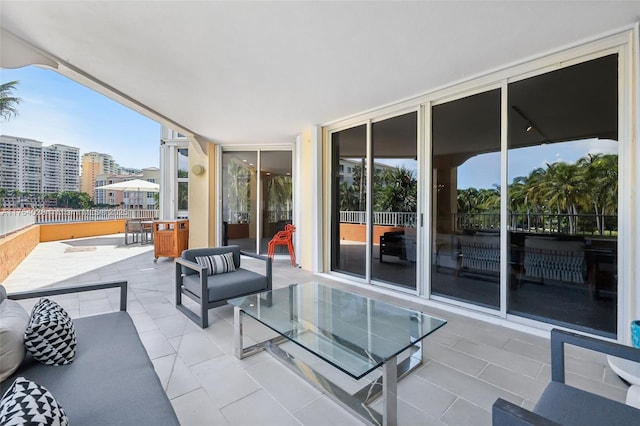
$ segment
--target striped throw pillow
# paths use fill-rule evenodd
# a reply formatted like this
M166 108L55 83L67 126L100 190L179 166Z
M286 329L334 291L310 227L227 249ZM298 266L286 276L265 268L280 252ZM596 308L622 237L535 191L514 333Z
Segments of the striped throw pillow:
M195 259L197 264L208 269L208 275L214 275L232 272L236 270L232 252L222 254L206 256L196 256Z

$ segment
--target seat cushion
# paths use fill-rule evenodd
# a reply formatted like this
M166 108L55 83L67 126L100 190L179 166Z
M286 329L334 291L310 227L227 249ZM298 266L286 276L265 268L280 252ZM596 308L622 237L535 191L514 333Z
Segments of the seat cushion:
M564 426L606 425L610 426L619 425L640 425L640 410L613 400L569 386L565 384L551 381L540 398L533 411Z
M266 290L267 286L267 278L263 275L240 268L233 272L217 275L207 277L208 282L209 302L215 302L237 297ZM185 289L199 297L200 295L200 283L198 275L190 275L184 277L183 282Z
M45 365L28 356L18 370L0 385L0 391L4 393L18 375L24 377L48 389L64 409L72 425L178 425L178 420L130 317L127 312L116 312L73 320L77 336L76 358L72 363L60 366Z

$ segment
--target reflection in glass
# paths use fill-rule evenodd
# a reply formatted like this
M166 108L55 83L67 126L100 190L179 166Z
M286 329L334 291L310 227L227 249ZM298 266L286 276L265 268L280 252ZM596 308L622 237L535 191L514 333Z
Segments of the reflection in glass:
M267 253L267 244L277 232L284 231L286 224L291 224L293 219L293 204L292 155L291 151L261 151L260 156L262 195L263 199L262 226L261 253ZM276 246L276 253L284 246Z
M500 294L500 192L499 181L501 138L500 90L498 89L434 106L432 112L433 210L431 288L432 294L491 308L499 308ZM466 178L471 174L475 175L473 179Z
M189 161L188 156L188 149L184 148L180 148L177 150L178 154L177 158L178 170L178 178L188 178Z
M412 112L404 115L377 122L372 125L372 137L374 169L372 200L373 206L372 279L387 282L411 289L416 289L416 261L417 245L416 220L418 187L417 182L417 112Z
M509 84L509 102L508 166L510 266L508 313L613 337L617 328L617 289L618 203L617 196L618 178L617 55L611 55Z
M188 182L180 182L179 180L178 185L178 209L181 210L188 210Z
M189 167L188 148L177 148L177 185L176 204L178 212L178 217L186 217L187 215L189 205L188 190L188 171Z
M223 235L223 242L232 245L240 245L241 249L251 252L256 252L256 231L255 227L256 219L256 170L257 152L229 151L224 151L222 157L222 186L223 190L222 205Z
M351 128L331 134L332 158L332 209L331 232L332 238L331 269L365 278L366 272L366 222L366 125Z

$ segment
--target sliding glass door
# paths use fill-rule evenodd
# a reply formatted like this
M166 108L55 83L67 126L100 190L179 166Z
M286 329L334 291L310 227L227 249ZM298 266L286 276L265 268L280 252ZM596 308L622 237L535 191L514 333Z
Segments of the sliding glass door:
M331 222L332 228L331 270L365 279L366 275L367 263L366 251L367 235L367 193L366 189L367 175L367 128L365 124L333 133L331 137L332 157L332 193L333 197Z
M509 81L505 93L499 88L433 105L431 113L432 187L431 295L506 313L512 316L550 323L612 337L617 330L618 269L618 54L612 54L537 75ZM506 306L501 306L502 288L506 294ZM501 144L505 138L508 143L505 154ZM501 161L506 154L506 170ZM506 245L500 238L506 232ZM500 110L504 101L508 111Z
M293 204L292 155L291 151L275 150L259 150L255 151L222 151L222 240L225 245L239 245L244 251L266 253L268 243L276 232L284 229L285 225L293 221Z
M501 95L500 88L489 91L436 105L432 108L432 177L433 181L432 208L432 239L431 294L492 309L500 309L500 203Z
M418 197L418 158L417 141L418 115L415 111L338 131L331 133L332 185L331 244L331 269L370 282L393 286L411 291L416 291L416 279L418 244L417 219Z
M373 187L371 192L373 211L371 249L371 279L416 291L417 233L418 170L417 165L417 112L405 114L372 123Z
M508 309L510 314L614 337L617 329L618 272L618 54L613 54L540 75L512 82L508 86L509 109L508 167L509 195L509 263L510 267Z
M331 189L331 270L354 277L361 282L392 287L522 323L540 322L616 338L619 318L629 316L618 304L627 304L618 288L626 275L619 274L618 249L629 245L618 227L634 219L619 219L618 210L624 208L630 212L629 201L619 201L619 194L631 194L632 161L618 158L634 149L618 133L631 134L624 51L614 46L587 54L583 49L543 59L528 67L518 66L510 77L506 71L482 78L482 86L453 87L405 104L405 113L363 116L351 126L328 128ZM627 182L618 175L618 163L627 164Z

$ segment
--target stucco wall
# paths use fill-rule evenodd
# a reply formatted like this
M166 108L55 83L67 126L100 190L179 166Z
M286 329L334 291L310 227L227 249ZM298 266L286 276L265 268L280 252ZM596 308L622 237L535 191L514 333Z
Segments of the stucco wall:
M4 281L7 277L28 255L40 242L40 225L33 225L28 228L15 233L0 239L0 282Z
M196 149L189 149L189 225L190 229L189 238L189 248L210 247L215 245L215 207L216 203L215 196L215 144L208 143L206 152ZM192 168L197 165L204 166L204 173L198 176L193 173Z
M114 220L110 221L86 222L75 223L53 224L46 224L40 225L40 242L56 241L70 239L94 236L115 234L120 233L124 233L126 220Z
M299 166L298 174L299 178L294 184L301 185L301 190L296 192L301 196L298 204L300 211L298 216L301 223L296 223L297 242L301 242L295 247L296 255L296 260L300 267L306 270L312 270L313 242L313 200L314 192L311 188L311 183L313 182L312 167L313 162L317 160L315 157L312 144L311 131L310 129L303 132L300 136L300 142L298 146Z

